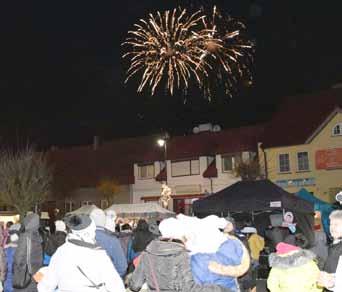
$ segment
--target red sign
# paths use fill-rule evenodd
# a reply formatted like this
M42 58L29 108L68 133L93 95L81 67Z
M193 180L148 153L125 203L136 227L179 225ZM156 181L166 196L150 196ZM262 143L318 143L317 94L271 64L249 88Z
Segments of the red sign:
M315 155L316 161L316 169L331 169L342 168L342 148L336 148L332 149L318 150Z

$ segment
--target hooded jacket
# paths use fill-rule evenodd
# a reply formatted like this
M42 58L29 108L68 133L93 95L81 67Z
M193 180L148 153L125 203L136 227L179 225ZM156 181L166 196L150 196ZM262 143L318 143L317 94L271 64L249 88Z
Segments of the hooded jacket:
M36 214L28 214L23 220L24 232L19 235L18 245L15 252L14 256L13 269L13 283L17 282L16 281L16 277L21 277L23 274L23 270L26 266L27 258L27 237L31 242L31 254L30 261L33 275L43 266L43 262L42 240L38 232L39 224L39 216ZM33 279L27 288L21 289L13 289L13 291L26 291L24 292L36 291L36 285Z
M272 253L269 258L269 263L272 268L267 281L267 287L272 292L318 292L323 290L317 286L317 281L319 270L315 262L314 263L315 256L311 251L302 249L301 250L292 252L284 255L279 255L275 253Z
M55 254L52 257L46 273L43 278L43 279L38 285L38 292L54 292L57 287L59 292L89 292L102 291L125 292L124 285L105 250L97 246L89 244L83 246L68 241L56 250ZM99 289L93 286L94 284L99 286Z
M171 241L154 240L147 246L146 251L142 253L139 263L132 276L129 282L129 286L132 291L138 291L146 281L149 291L157 291L156 286L158 285L160 291L167 292L173 292L177 291L182 292L217 292L230 291L229 289L218 286L202 286L195 283L192 276L189 256L183 244Z
M58 247L65 243L66 236L66 232L60 231L56 231L55 233L50 235L48 238L45 249L45 253L49 256L52 256L56 251Z

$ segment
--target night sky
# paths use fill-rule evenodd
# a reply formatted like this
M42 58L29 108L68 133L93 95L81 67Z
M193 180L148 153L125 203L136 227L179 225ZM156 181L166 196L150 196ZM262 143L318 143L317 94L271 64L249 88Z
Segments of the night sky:
M79 1L2 1L0 9L0 90L2 103L0 109L0 142L4 144L27 141L42 147L54 145L73 145L91 142L92 136L97 135L106 139L160 133L166 130L172 134L187 134L197 123L212 122L226 128L246 125L267 121L285 96L324 89L342 80L342 49L340 11L339 6L334 1L324 2L302 0L292 1L251 0L211 1L130 0L122 1L107 0ZM216 4L235 17L247 24L250 38L256 41L255 63L253 68L255 80L252 86L245 86L242 81L237 94L230 98L222 94L209 104L194 87L187 95L168 96L162 90L152 97L146 93L136 94L137 83L133 80L124 85L125 71L129 65L120 57L125 50L120 46L137 19L146 17L148 13L180 6L195 9L204 3L208 6ZM254 17L250 10L256 6L261 14Z

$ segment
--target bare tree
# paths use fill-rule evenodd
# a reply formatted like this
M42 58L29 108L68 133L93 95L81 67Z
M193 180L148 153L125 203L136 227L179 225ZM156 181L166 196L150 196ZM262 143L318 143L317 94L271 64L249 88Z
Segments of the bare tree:
M102 179L98 184L96 188L102 193L104 197L108 202L109 206L113 204L114 203L114 199L118 192L120 191L121 187L119 183L115 178L112 179L108 178L104 178L106 179Z
M252 159L254 160L243 161L239 162L236 167L235 170L236 176L241 177L242 180L255 180L260 177L260 167L259 163L257 159Z
M20 215L22 219L28 211L33 209L36 204L40 204L45 200L49 193L52 181L52 171L47 162L43 154L35 152L33 148L28 146L23 150L18 150L14 152L7 150L2 151L0 154L0 198L3 203L14 208Z

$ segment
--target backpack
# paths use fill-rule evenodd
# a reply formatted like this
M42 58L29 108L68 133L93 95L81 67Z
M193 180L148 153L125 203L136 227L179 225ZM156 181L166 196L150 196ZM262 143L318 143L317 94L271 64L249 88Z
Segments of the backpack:
M23 289L27 287L28 287L32 280L32 270L30 261L31 257L31 239L28 237L26 237L26 263L23 265L18 267L18 266L15 262L14 265L13 270L15 271L13 275L13 288L19 289Z

